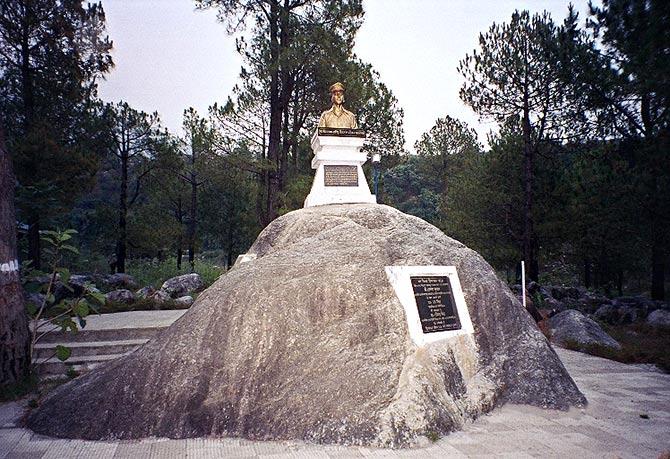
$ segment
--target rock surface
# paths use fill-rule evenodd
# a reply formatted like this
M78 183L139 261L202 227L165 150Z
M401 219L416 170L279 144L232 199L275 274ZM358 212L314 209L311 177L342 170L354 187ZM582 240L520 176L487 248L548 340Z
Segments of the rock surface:
M179 306L183 306L187 307L192 305L194 301L193 297L188 295L186 295L175 299L174 302L178 304Z
M162 286L161 289L173 298L179 298L190 294L205 286L199 274L195 273L190 274L186 274L174 277L165 281Z
M111 291L104 295L107 302L116 303L131 304L136 301L135 294L129 290L123 289L119 289Z
M619 343L611 337L594 321L585 316L580 312L576 310L567 310L554 316L549 319L549 325L552 333L551 340L558 344L564 345L570 341L583 345L595 344L620 349Z
M138 284L136 280L130 275L125 273L114 273L116 274L107 275L100 278L96 281L110 288L125 289L134 290L138 288Z
M670 327L670 311L666 310L658 309L649 314L647 318L647 322L651 325L656 326L666 327Z
M500 403L509 402L562 409L587 402L527 312L481 256L422 220L381 205L331 205L298 210L273 221L261 234L249 251L258 257L233 269L203 292L179 321L137 351L55 389L29 417L28 425L37 432L54 436L99 439L158 436L176 438L218 435L241 436L254 439L302 439L316 442L389 446L410 445L424 436L444 435ZM409 336L404 311L386 277L384 267L392 265L456 265L475 333L417 347Z

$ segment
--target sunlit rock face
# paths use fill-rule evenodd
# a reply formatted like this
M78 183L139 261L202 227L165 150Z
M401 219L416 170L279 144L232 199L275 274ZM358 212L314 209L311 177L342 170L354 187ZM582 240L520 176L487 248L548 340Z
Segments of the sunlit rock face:
M54 390L27 421L34 431L55 436L92 439L159 437L240 436L252 439L303 439L317 442L406 447L426 435L431 438L460 428L467 421L507 401L563 410L586 402L547 341L517 300L482 257L426 222L386 206L362 204L313 207L292 212L276 220L263 231L249 251L257 258L235 267L202 293L187 313L172 326L136 352ZM456 266L475 333L419 346L409 337L405 313L386 276L385 266L439 265Z

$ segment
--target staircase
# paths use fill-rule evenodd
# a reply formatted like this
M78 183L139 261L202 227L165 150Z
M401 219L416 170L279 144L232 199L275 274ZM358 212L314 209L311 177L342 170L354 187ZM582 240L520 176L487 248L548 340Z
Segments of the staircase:
M43 378L49 379L67 375L69 366L79 374L103 365L108 362L133 352L169 326L186 312L186 310L167 310L163 311L136 311L108 314L94 315L87 317L87 326L76 333L53 332L46 335L36 344L33 363L39 364L38 370ZM59 345L71 348L71 356L63 363L55 357L55 348Z

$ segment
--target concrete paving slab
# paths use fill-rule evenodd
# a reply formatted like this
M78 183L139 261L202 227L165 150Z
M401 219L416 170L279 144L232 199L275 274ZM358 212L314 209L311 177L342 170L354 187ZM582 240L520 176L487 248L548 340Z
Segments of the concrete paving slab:
M87 317L85 330L89 331L96 330L113 330L131 328L144 328L167 327L183 315L187 310L183 309L181 310L141 311L133 311L103 314L93 314Z

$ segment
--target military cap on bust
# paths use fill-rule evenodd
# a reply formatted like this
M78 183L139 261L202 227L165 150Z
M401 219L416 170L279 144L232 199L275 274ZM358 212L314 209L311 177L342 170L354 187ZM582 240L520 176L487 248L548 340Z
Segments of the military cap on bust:
M342 91L343 91L344 93L345 89L342 83L338 82L335 82L329 89L329 90L331 93L337 90Z

